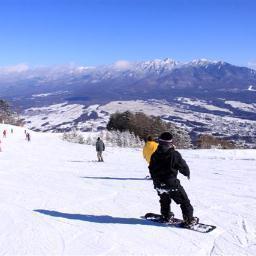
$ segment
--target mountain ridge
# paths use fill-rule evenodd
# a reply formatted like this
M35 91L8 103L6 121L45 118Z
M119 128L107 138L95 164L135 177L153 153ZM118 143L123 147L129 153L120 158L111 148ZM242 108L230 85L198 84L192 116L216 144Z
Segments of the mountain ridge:
M200 59L185 63L178 62L167 58L163 60L158 60L129 63L116 64L96 67L82 67L66 66L50 68L25 69L18 72L14 72L3 75L0 71L0 94L4 97L11 98L16 97L27 103L32 102L28 98L36 94L51 94L57 91L69 91L68 96L64 100L74 99L82 95L87 97L83 102L88 102L89 97L91 102L98 103L106 101L124 99L144 99L157 97L159 99L169 96L186 96L190 93L202 94L203 90L207 91L211 94L216 94L223 95L218 91L233 90L239 91L248 89L249 85L256 85L256 71L245 67L240 67L221 61L211 61L204 59ZM57 98L50 97L50 103L56 103ZM34 104L27 104L31 107ZM65 98L61 98L61 102Z
M236 66L223 61L211 61L204 59L199 59L184 63L167 58L162 60L144 61L131 64L130 62L122 61L109 65L94 67L82 67L68 66L30 70L21 67L20 72L7 76L0 75L0 93L1 97L10 101L15 108L19 110L28 122L30 127L36 130L45 130L52 131L61 129L84 126L80 121L87 122L95 121L83 110L95 105L102 106L98 114L93 115L97 120L97 115L101 115L102 108L109 103L118 101L127 102L140 100L152 104L151 99L159 101L165 100L168 105L175 106L167 116L162 115L157 111L161 117L184 126L193 133L197 134L204 131L224 136L236 136L236 134L243 134L241 141L253 142L251 138L255 131L251 122L256 121L255 100L256 71L245 67ZM70 117L63 127L61 120L62 113L66 109L59 106L56 115L60 121L56 127L55 122L46 121L48 113L43 115L39 127L35 117L37 111L33 113L33 108L54 109L56 104L60 106L78 104L81 115L74 118ZM214 119L214 126L209 122L202 121L205 115L214 115L206 118ZM100 129L104 128L107 118L104 117L100 122ZM179 120L179 113L187 110L186 114ZM152 109L147 113L154 115L157 107ZM227 127L228 130L216 129L220 126ZM120 106L118 103L113 111L118 111ZM229 118L232 118L232 128L228 122ZM188 99L179 102L179 98ZM200 124L194 123L199 118ZM141 111L140 107L135 111ZM80 120L79 126L76 120ZM233 119L238 120L237 124ZM242 122L246 123L244 127ZM193 118L189 118L192 114Z

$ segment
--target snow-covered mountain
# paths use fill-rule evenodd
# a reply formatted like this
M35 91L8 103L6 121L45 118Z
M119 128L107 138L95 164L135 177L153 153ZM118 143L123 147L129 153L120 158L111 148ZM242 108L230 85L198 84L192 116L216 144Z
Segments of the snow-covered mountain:
M255 182L256 177L255 168L256 155L254 150L184 150L180 151L192 170L189 182L183 175L178 176L188 195L194 208L194 214L203 222L218 226L213 232L204 234L182 229L168 227L141 219L146 212L159 212L159 199L153 187L152 181L144 178L148 173L147 165L142 156L141 149L107 148L103 155L105 163L95 162L96 155L94 146L69 143L61 140L59 134L31 132L31 142L25 140L24 128L0 124L0 132L7 128L7 138L1 138L0 167L0 219L0 255L92 255L189 255L193 256L204 255L255 255L256 251ZM180 207L173 202L172 210L177 217L181 217ZM10 133L10 128L14 128L14 134Z
M208 131L217 135L235 138L252 143L255 133L254 121L256 121L255 101L256 71L245 67L238 67L222 61L212 61L204 59L195 60L185 63L178 62L167 58L168 59L136 62L119 61L111 65L95 67L88 67L66 66L50 68L40 68L30 69L24 66L13 68L0 69L0 97L11 101L14 107L20 112L24 111L23 115L32 129L48 131L58 130L74 126L85 130L98 125L100 129L104 128L110 113L103 107L110 103L120 101L129 106L131 101L142 101L155 106L152 102L160 101L172 108L170 113L159 113L154 107L149 114L157 113L164 118L183 125L194 134L204 131ZM67 110L79 105L80 110L73 115ZM100 109L100 113L93 111L91 116L91 108L97 105ZM228 125L227 120L239 120L233 125ZM58 109L53 118L49 116L52 110ZM228 127L220 130L214 127ZM120 109L117 103L115 111ZM144 111L141 107L135 111ZM219 121L211 123L211 119ZM189 115L179 114L185 112ZM35 116L40 112L40 116Z
M61 102L65 99L72 101L100 103L113 100L126 99L146 99L151 98L172 100L176 96L199 96L207 98L218 97L241 98L249 99L252 92L248 87L256 84L256 71L245 67L239 67L220 61L209 61L204 59L196 60L186 63L182 63L169 59L163 60L158 60L139 62L133 62L119 61L111 65L95 67L83 67L67 66L50 68L18 69L18 71L11 69L0 70L0 93L2 97L12 98L24 107L39 105L49 104ZM47 94L50 96L35 102L33 95ZM57 92L66 92L64 94L53 94Z

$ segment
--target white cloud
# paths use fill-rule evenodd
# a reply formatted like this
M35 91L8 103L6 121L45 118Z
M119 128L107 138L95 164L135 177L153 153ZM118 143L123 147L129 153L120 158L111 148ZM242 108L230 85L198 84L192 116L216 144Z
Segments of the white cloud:
M119 60L114 63L114 68L119 69L129 69L131 67L131 63L129 61L123 60Z
M27 64L21 63L19 64L11 66L1 67L0 68L0 72L3 73L18 73L26 71L30 68L29 67Z
M256 70L256 60L254 60L249 62L248 63L248 67Z

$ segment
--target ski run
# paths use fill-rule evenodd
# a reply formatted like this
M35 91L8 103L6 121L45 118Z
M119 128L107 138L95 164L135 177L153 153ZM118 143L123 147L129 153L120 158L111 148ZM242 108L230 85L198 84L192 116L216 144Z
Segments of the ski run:
M179 150L191 168L191 181L179 174L179 178L187 193L194 208L194 214L199 217L201 222L218 226L212 233L203 234L183 229L169 227L142 219L141 216L148 212L159 213L159 199L153 188L152 181L144 178L148 175L147 164L143 158L141 149L107 148L103 155L105 162L97 162L95 147L91 146L71 143L61 140L60 134L30 132L31 142L25 140L24 128L1 124L0 183L0 255L213 255L256 255L256 150ZM180 208L173 201L172 210L177 218L182 218ZM3 139L2 132L6 128L7 136ZM13 134L9 131L13 128Z

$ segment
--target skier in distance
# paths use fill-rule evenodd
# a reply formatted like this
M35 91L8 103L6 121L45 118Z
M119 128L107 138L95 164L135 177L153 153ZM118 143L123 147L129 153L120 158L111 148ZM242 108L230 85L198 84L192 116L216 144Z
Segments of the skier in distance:
M102 153L105 149L105 145L104 143L100 138L99 136L96 143L97 158L98 156L98 162L103 162L103 158Z

